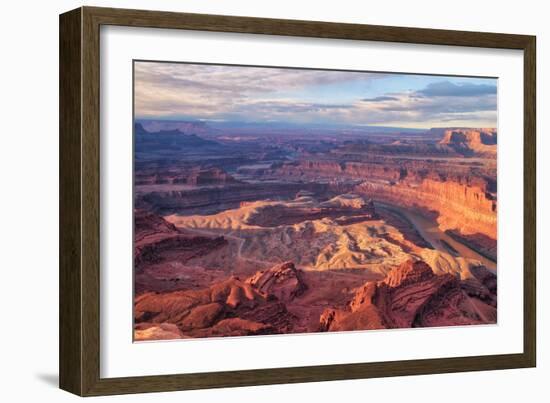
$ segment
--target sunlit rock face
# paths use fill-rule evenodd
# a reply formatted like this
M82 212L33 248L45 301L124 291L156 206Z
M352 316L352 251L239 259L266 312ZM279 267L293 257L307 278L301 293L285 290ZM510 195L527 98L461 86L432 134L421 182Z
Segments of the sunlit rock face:
M487 190L486 186L481 185L469 185L453 179L442 180L424 179L418 183L406 181L393 184L385 184L369 182L360 185L358 189L366 193L375 194L378 199L389 202L429 212L434 212L437 216L437 220L442 230L457 230L464 235L470 235L479 233L496 240L497 230L496 200Z
M495 156L497 151L497 133L495 129L487 128L489 129L448 129L444 131L444 137L438 144L449 146L458 152L480 155L487 154L491 156Z

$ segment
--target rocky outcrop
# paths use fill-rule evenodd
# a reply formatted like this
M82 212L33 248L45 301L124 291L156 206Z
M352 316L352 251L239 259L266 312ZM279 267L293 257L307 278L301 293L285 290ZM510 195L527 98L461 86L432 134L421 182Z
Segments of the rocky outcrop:
M302 277L301 271L297 270L292 262L288 262L275 266L267 270L258 272L245 281L261 292L268 295L274 295L279 301L290 301L303 294L307 287Z
M462 154L469 155L473 154L482 155L486 154L491 155L496 155L497 149L497 133L495 129L449 129L444 131L443 137L439 144L447 146Z
M179 185L183 184L191 186L202 186L221 185L239 183L236 179L220 168L213 167L205 168L178 169L158 170L154 172L140 172L136 174L134 182L136 186L151 185Z
M134 304L135 340L290 333L308 330L309 299L302 300L310 289L304 280L304 274L290 261L259 272L243 280L232 276L200 290L187 290L159 293L151 292L136 296ZM369 281L356 289L345 308L327 308L320 315L318 331L339 331L481 324L496 322L496 276L481 266L473 267L464 280L458 276L445 273L436 275L428 265L422 261L410 260L391 270L383 280Z
M176 227L159 216L147 211L139 209L134 209L134 240L139 243L140 241L149 236L157 234L166 234L170 235L178 233L178 231Z
M368 282L356 291L346 310L326 309L320 317L320 329L324 331L337 331L366 329L399 328L464 325L496 322L496 300L492 299L494 289L492 283L493 279L487 270L483 272L481 281L472 280L464 282L457 277L450 274L435 275L430 267L425 262L410 260L390 271L384 280L373 282Z
M223 184L234 183L238 182L231 176L224 171L218 168L211 168L209 169L205 169L195 170L191 171L186 179L187 184L196 186L218 184Z
M157 340L163 340L178 339L185 338L185 336L179 329L176 325L170 323L154 324L149 324L145 323L136 325L134 332L134 341Z
M166 258L177 259L182 263L199 256L203 256L217 249L226 245L227 241L222 237L217 237L213 238L201 236L192 236L181 233L173 224L169 223L161 217L151 213L139 210L134 210L134 269L138 272L142 271L144 267L160 262Z
M331 218L337 220L342 224L349 224L353 222L359 222L376 218L376 214L374 204L371 199L366 199L360 196L351 194L344 194L320 203L310 196L299 197L289 204L275 203L261 207L247 218L247 224L265 227L273 227L283 225L290 225L299 223L310 220L319 220L325 218ZM240 204L241 207L250 206L254 204L245 202Z
M190 290L161 293L151 292L136 296L134 306L134 316L139 337L145 338L147 333L143 330L163 324L175 325L183 337L201 337L292 332L295 318L286 308L285 303L302 294L307 287L303 281L300 273L292 263L286 263L258 273L243 281L234 276L199 290ZM152 337L159 331L156 330Z
M196 257L203 256L214 250L227 245L227 240L223 237L217 237L213 238L200 236L190 236L177 234L166 236L155 236L147 238L134 245L134 267L138 271L147 265L161 262L165 257L165 255L169 255L172 260L176 259L183 263Z

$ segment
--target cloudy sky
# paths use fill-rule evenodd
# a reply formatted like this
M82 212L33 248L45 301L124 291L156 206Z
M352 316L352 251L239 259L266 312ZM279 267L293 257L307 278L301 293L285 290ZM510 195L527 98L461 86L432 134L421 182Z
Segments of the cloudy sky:
M170 63L134 62L135 90L135 118L262 122L276 122L355 125L372 125L425 128L446 126L481 127L496 127L497 117L497 79L418 75L311 70Z

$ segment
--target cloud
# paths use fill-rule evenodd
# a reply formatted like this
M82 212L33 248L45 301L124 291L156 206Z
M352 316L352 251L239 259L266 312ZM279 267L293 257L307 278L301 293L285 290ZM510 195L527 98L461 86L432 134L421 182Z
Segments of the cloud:
M419 125L432 126L440 123L449 124L449 122L467 122L473 125L486 126L496 126L497 120L497 104L496 85L482 84L471 82L456 83L449 81L439 81L428 84L424 89L389 93L373 98L364 98L356 106L356 114L364 115L365 124L410 125Z
M284 91L299 91L304 88L342 83L357 80L381 79L384 74L336 71L278 68L264 68L240 66L208 65L179 63L136 62L134 66L135 92L135 116L159 116L192 115L205 118L220 114L235 115L235 111L253 103L265 103L274 96L279 96ZM339 106L328 103L312 103L307 105L298 101L295 105L297 109L320 110L333 109ZM281 107L278 103L273 107Z
M417 92L403 92L401 93L394 93L375 102L361 102L356 105L358 111L361 111L366 118L366 123L383 124L416 123L420 124L424 121L426 125L433 125L437 122L474 121L483 126L496 126L497 112L497 100L496 95L468 96L418 96Z
M295 122L396 125L426 127L442 122L466 122L482 126L496 126L496 86L477 82L465 82L437 81L420 90L406 90L384 93L379 96L353 99L342 97L356 83L362 87L374 80L385 78L391 81L396 75L353 72L274 68L146 62L136 62L134 66L135 88L135 117L184 117L193 119L216 119L250 121L273 120ZM346 102L331 102L331 94L338 94Z
M467 97L489 95L496 95L497 90L496 86L485 84L463 83L453 83L449 81L442 81L440 82L430 83L424 89L417 92L419 94L425 96L435 96L458 97Z
M308 86L332 84L355 79L365 80L378 78L382 78L383 74L377 74L358 72L332 71L284 68L265 68L241 66L209 65L178 63L135 62L135 75L136 85L153 86L157 87L229 92L237 94L264 93L275 92L283 90L304 88Z
M376 102L393 101L397 101L398 99L398 98L390 96L380 96L376 97L370 98L365 98L360 101L367 102Z

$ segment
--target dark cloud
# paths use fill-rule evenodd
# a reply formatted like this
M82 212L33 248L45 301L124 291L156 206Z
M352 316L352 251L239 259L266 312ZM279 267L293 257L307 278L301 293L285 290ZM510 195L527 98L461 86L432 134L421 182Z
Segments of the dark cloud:
M416 93L425 96L436 96L459 97L483 96L486 95L495 95L497 90L496 86L484 84L462 83L457 84L447 81L440 81L442 82L431 83L424 89Z

